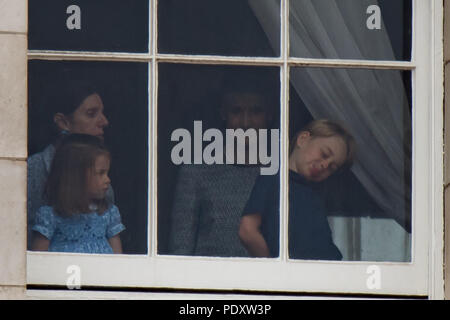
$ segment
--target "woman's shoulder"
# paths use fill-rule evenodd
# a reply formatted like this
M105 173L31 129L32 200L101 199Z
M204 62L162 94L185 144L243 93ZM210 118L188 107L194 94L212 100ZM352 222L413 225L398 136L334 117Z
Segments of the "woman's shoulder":
M49 170L55 153L55 147L51 144L50 144L42 151L34 154L29 157L28 156L28 161L27 159L29 171L34 169L38 167L44 167L48 170Z
M56 213L53 207L51 206L46 205L44 206L39 207L38 212L47 213L56 215Z
M53 144L50 144L46 146L42 151L35 153L28 157L28 160L31 161L48 157L53 157L53 156L55 152L55 148Z

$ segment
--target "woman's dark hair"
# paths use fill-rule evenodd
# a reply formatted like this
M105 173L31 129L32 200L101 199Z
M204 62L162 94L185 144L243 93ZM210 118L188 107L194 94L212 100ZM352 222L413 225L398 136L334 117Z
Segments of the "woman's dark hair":
M44 101L47 112L48 121L53 123L54 114L61 113L67 117L70 117L83 102L87 97L93 94L99 94L99 89L92 84L92 83L85 77L66 74L58 78L48 91ZM61 131L55 122L50 133L57 136L56 143L59 143Z
M68 116L74 112L82 103L87 97L91 95L99 92L98 88L97 88L91 83L87 80L78 78L74 79L65 80L61 87L56 87L49 96L47 102L52 116L57 113L61 113Z
M110 153L103 144L102 140L94 136L83 134L71 134L63 138L56 150L55 156L53 160L50 172L45 189L47 198L49 203L59 215L67 217L79 213L84 213L89 212L90 199L88 199L86 188L89 170L92 170L95 166L95 162L98 156L103 155L110 157ZM99 213L103 212L110 206L105 199L96 201L97 208Z

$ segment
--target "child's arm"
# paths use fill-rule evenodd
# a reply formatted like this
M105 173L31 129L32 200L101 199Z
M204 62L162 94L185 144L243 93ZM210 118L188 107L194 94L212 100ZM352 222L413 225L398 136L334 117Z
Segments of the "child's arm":
M35 251L48 251L50 240L45 237L45 236L38 232L33 232L33 238L32 250Z
M125 228L121 221L121 218L119 210L114 204L108 211L110 216L110 220L106 232L106 236L110 245L112 249L114 254L119 254L123 253L121 241L119 233L123 231Z
M270 257L270 252L266 242L260 231L260 228L262 219L260 214L251 214L249 215L244 215L241 220L239 231L239 236L243 244L251 255L255 257Z
M116 235L108 239L108 241L112 248L114 253L116 254L120 254L123 253L122 248L121 240L119 235Z

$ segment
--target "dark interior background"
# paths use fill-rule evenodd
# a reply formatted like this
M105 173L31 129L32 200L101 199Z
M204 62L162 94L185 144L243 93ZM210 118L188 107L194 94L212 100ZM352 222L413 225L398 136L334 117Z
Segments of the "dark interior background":
M53 50L88 51L143 52L148 52L149 18L149 1L144 0L28 0L29 25L28 44L30 49ZM78 5L81 11L81 29L69 30L66 25L66 21L72 15L65 12L70 5Z
M162 53L193 54L248 56L279 56L280 52L279 48L272 48L261 26L249 6L247 1L239 0L189 0L185 1L175 0L164 0L158 2L158 51Z

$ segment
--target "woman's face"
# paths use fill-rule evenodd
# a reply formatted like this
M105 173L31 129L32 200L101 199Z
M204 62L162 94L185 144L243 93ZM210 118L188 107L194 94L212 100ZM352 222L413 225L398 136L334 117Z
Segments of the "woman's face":
M103 139L104 129L109 123L103 112L104 110L104 106L100 96L98 94L94 93L85 98L79 107L69 116L63 116L64 120L62 124L57 121L59 127L72 133L89 134Z
M296 147L290 157L290 161L291 169L302 175L306 180L316 182L324 181L326 179L345 163L347 148L343 139L339 136L323 137L313 137L307 132L303 132L298 136Z

